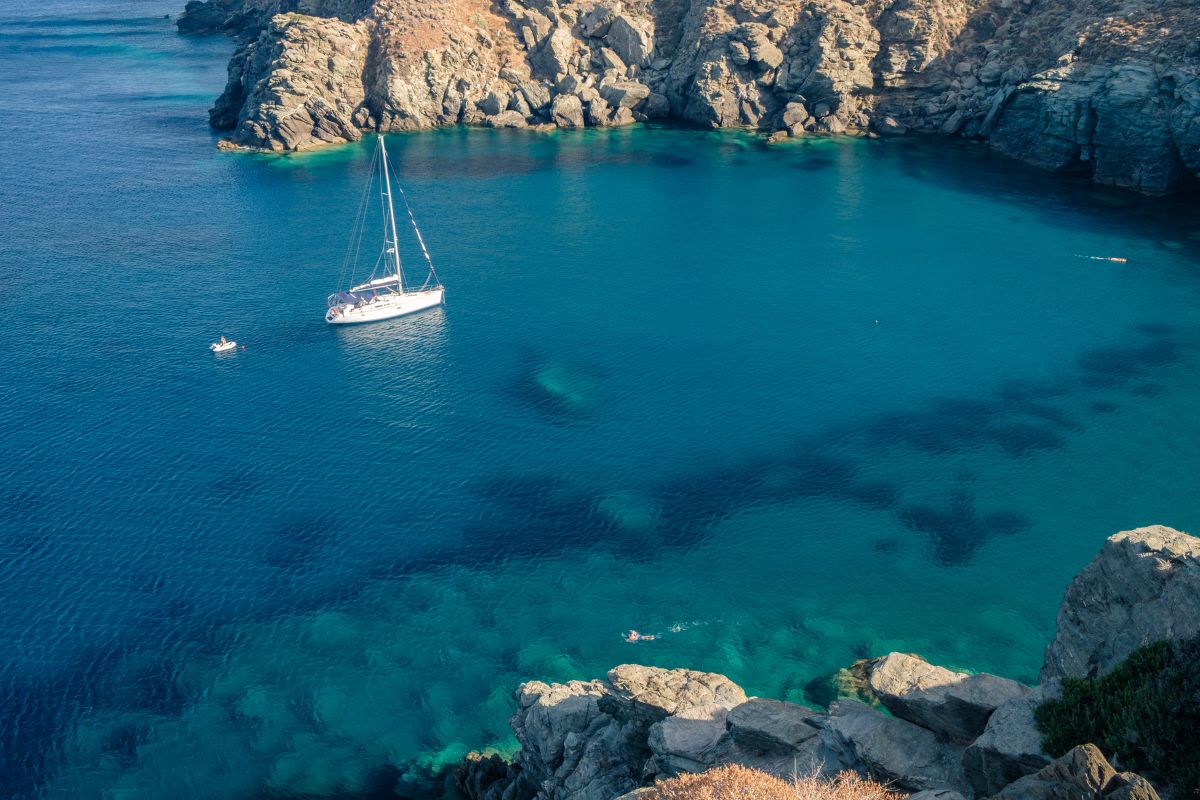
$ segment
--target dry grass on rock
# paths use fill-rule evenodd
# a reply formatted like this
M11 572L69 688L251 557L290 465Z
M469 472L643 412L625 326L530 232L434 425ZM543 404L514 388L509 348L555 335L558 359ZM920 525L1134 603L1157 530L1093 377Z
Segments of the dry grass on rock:
M805 777L783 780L760 771L737 765L725 765L697 774L685 774L659 783L639 800L899 800L901 795L876 782L862 778L852 772L844 772L829 780L813 777Z

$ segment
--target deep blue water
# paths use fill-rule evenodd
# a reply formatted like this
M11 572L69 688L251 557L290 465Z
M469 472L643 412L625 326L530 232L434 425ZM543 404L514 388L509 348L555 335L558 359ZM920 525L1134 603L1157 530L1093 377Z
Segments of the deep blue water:
M58 798L320 797L415 791L470 748L512 746L506 722L520 680L596 677L623 660L724 671L755 693L811 703L822 699L817 679L859 658L904 648L948 664L1033 680L1066 582L1115 530L1158 522L1196 529L1200 454L1200 218L1190 201L1147 201L1040 174L975 149L911 141L819 140L768 148L752 136L663 129L544 134L457 130L389 137L391 150L449 292L444 311L343 331L323 324L374 142L289 158L218 153L204 112L224 83L228 39L179 37L164 16L176 2L58 1L0 11L0 116L0 298L7 343L0 356L0 795ZM247 350L215 359L206 344L224 333ZM628 646L618 635L629 628L664 634L654 642Z

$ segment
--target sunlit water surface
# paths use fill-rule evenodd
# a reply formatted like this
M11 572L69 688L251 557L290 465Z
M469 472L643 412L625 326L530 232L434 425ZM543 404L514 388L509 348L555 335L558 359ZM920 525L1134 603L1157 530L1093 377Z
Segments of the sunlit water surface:
M124 799L310 797L424 792L470 748L513 746L506 724L519 681L596 677L625 660L722 671L760 695L812 703L828 700L821 678L859 658L903 648L947 664L1034 680L1064 586L1113 530L1157 522L1196 528L1200 444L1200 224L1194 206L1075 186L972 149L905 141L812 140L768 148L750 135L654 130L544 134L453 130L388 138L449 294L446 309L379 325L336 331L322 322L324 296L334 289L374 141L294 158L218 153L204 112L223 84L229 40L179 37L163 16L176 2L56 2L0 17L1 113L9 126L0 143L0 286L6 343L0 355L0 779L4 796ZM239 339L246 351L213 358L206 344L221 333ZM627 628L662 634L654 643L624 644Z

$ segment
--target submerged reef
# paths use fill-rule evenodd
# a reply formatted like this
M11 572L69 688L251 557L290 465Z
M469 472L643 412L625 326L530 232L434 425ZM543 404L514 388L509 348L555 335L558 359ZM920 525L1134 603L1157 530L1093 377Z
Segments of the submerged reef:
M356 140L363 131L400 131L459 124L493 127L603 127L670 119L715 128L737 127L776 132L772 140L814 134L903 135L911 131L985 141L998 151L1046 169L1084 172L1096 182L1159 195L1194 186L1200 167L1200 14L1191 0L805 0L599 0L191 0L177 23L183 32L231 31L242 40L230 63L228 85L210 113L213 126L231 130L230 146L281 151Z
M1177 681L1200 628L1200 539L1158 525L1116 534L1070 585L1059 613L1057 634L1047 650L1040 683L1035 688L994 675L959 672L930 664L917 656L895 652L855 664L855 698L834 699L824 711L792 703L748 696L742 688L720 674L626 664L612 669L604 680L522 684L515 695L519 706L510 724L522 747L510 761L498 755L470 754L458 771L458 787L473 800L611 800L618 797L652 797L654 781L732 763L786 779L797 774L833 776L847 770L887 784L894 789L947 800L966 798L1116 797L1157 800L1158 794L1148 778L1114 769L1096 743L1080 737L1109 721L1095 695L1149 732L1134 744L1106 728L1100 746L1122 743L1121 757L1149 771L1154 782L1193 790L1196 764L1172 763L1195 755L1184 743L1154 739L1161 723L1177 719L1181 731L1199 712L1191 690L1164 692L1161 678ZM1106 674L1114 676L1094 690L1076 678ZM1161 676L1143 674L1161 666L1153 653L1172 653ZM1071 707L1062 703L1064 678ZM1143 708L1128 705L1149 697Z

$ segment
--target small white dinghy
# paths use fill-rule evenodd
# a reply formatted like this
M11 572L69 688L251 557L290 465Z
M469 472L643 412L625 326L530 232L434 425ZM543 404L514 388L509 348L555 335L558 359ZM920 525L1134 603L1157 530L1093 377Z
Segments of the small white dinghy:
M236 350L238 346L236 341L228 340L222 335L220 341L211 343L210 348L211 352L219 354Z
M442 305L444 301L444 290L433 267L429 253L402 188L397 184L414 233L428 267L428 275L420 286L407 284L401 264L388 161L383 136L380 136L371 171L372 178L363 197L356 226L357 237L352 237L342 269L342 280L350 273L350 288L328 296L325 318L328 323L339 325L371 322L398 317ZM367 203L377 164L379 174L379 189L384 220L383 243L371 272L365 281L356 283L354 277L367 221Z

